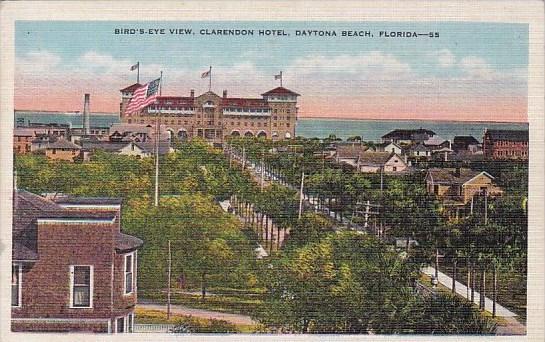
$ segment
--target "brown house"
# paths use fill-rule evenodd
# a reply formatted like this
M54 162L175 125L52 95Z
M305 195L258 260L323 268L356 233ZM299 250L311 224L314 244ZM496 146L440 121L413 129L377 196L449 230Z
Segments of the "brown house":
M64 139L59 139L54 142L50 143L45 149L45 154L48 159L59 160L63 160L73 162L76 158L80 156L80 152L81 148L80 146L68 140Z
M428 170L426 178L427 192L434 195L442 201L443 206L446 210L446 215L457 218L462 214L466 212L466 207L472 200L476 196L485 196L492 197L501 195L503 191L494 184L494 177L485 171L477 171L465 168L458 168L454 169L444 168L432 168Z
M13 138L13 148L15 153L22 154L30 153L31 149L32 141L35 137L35 133L30 129L19 128L15 128Z
M116 199L96 198L64 198L54 201L23 190L15 190L14 197L11 303L11 325L13 331L54 332L131 332L134 320L134 309L137 298L137 249L143 244L140 239L122 233L120 227L121 201Z
M511 159L528 160L529 144L529 132L526 130L485 130L483 138L483 152L486 159L500 160L503 159Z

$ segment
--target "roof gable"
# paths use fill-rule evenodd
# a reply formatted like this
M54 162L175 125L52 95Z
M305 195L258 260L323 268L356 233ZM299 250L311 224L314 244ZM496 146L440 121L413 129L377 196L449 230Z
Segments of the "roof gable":
M285 95L300 96L300 94L294 92L286 88L282 87L278 87L261 94L262 96L277 95Z

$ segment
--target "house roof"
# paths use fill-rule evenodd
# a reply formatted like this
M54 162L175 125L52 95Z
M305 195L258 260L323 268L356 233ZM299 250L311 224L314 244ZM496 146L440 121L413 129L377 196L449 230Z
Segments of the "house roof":
M110 152L116 152L118 151L129 144L130 144L130 142L121 141L123 142L102 141L82 141L81 144L83 149L88 150L102 150Z
M30 137L35 135L34 129L28 128L15 128L13 131L13 136L23 136Z
M286 88L282 87L278 87L261 94L262 96L277 95L285 95L300 96L300 94L294 92Z
M118 232L116 236L115 246L116 252L121 253L128 252L132 250L136 249L143 245L143 241L140 239L136 237L119 232Z
M358 144L338 144L336 147L336 151L338 159L339 158L348 158L355 159L367 150L368 148L367 146Z
M422 152L431 151L431 148L426 146L422 144L418 144L411 146L409 149L409 151L416 152Z
M425 134L432 135L432 136L436 134L435 132L427 129L420 128L418 129L396 129L382 136L382 138L386 139L387 138L398 138L404 140L410 140L413 135L416 134Z
M120 92L132 92L139 88L140 87L142 87L143 86L139 83L135 83L127 87L120 90Z
M68 140L64 139L59 139L57 140L48 144L47 148L50 149L60 148L65 149L77 149L78 151L82 147Z
M15 260L33 261L39 259L37 241L37 219L65 218L92 219L101 219L114 220L116 216L115 212L109 211L87 211L71 210L63 207L59 204L77 203L82 204L120 204L122 200L114 198L84 197L79 198L71 196L62 197L54 201L24 190L19 189L14 191L13 210L13 220L12 233L13 241L12 258ZM119 232L116 238L116 250L122 251L137 248L142 244L141 240Z
M529 130L488 130L484 133L492 140L499 141L497 140L516 141L529 141Z
M99 197L76 197L68 195L69 196L65 196L53 199L54 202L61 205L64 204L76 204L91 205L95 204L112 205L119 205L123 202L121 198Z
M435 146L445 143L443 142L447 142L447 140L437 135L435 135L424 141L425 146L426 145L431 146Z
M377 166L384 165L394 154L395 153L387 152L365 152L361 154L360 155L359 162L360 166L361 164L366 165L379 165Z
M485 171L478 171L466 168L459 168L459 175L456 174L456 169L450 168L432 168L428 170L428 174L432 179L434 183L464 184L475 177L482 173L483 173L489 178L493 179L495 178Z
M473 145L477 145L480 143L475 137L471 136L455 136L453 140L453 144L457 146L464 146Z
M155 153L155 142L153 141L148 141L146 142L135 142L135 145L142 149L144 151L150 153ZM171 146L170 141L161 140L160 142L159 140L159 155L164 155L170 153Z

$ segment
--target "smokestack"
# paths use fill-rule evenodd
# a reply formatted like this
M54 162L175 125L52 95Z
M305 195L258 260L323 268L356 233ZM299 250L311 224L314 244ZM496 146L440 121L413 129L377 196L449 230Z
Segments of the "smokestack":
M190 97L193 98L194 98L195 93L194 89L191 89L190 92Z
M223 90L223 98L227 98L227 90Z
M90 115L89 111L90 99L90 94L85 94L84 96L84 100L83 121L83 134L86 135L90 135Z

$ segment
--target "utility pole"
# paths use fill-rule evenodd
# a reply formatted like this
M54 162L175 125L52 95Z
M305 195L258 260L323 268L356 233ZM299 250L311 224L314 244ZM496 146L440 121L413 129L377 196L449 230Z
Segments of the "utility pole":
M228 147L229 157L229 167L231 170L232 164L232 147L229 143Z
M155 207L158 207L159 201L159 151L160 129L160 119L161 105L158 105L158 110L156 116L156 122L155 145L155 203ZM159 93L160 97L162 93L162 70L160 74Z
M304 194L303 195L304 187L304 179L305 175L303 170L301 178L300 191L299 210L298 214L298 218L301 219L302 215L303 204Z
M264 186L264 150L262 151L261 166L261 192L263 192Z
M380 168L380 190L382 196L383 190L383 178L384 168L382 165Z
M484 207L485 205L484 212L484 224L486 225L488 222L488 196L487 189L484 189Z
M172 260L171 255L171 242L172 241L168 240L168 279L167 284L168 282L167 299L167 320L170 319L171 309L171 264Z
M246 169L245 168L246 159L245 154L245 148L243 145L242 156L242 170Z

